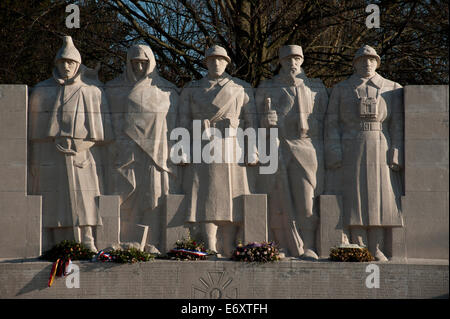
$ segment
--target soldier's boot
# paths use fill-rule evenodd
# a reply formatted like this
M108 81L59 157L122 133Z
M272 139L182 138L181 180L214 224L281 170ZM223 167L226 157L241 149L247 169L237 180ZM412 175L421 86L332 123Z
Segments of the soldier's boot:
M304 248L304 252L302 256L301 255L302 259L307 259L318 260L318 256L315 250L315 231L310 229L307 229L302 232L303 236Z
M94 252L97 252L97 248L96 248L94 239L93 235L92 226L82 226L80 227L81 231L81 242L89 249Z
M367 229L361 226L352 226L351 228L350 226L351 234L351 240L352 244L356 244L362 247L367 247L368 241L367 236Z
M373 255L377 261L386 262L388 261L388 259L378 247Z
M384 248L384 229L381 227L370 227L368 231L368 246L370 252L375 258L378 261L384 262L388 261L388 259L384 254L382 251Z
M206 248L213 251L217 252L217 234L218 226L214 223L208 222L202 224L203 234L203 236L206 240Z

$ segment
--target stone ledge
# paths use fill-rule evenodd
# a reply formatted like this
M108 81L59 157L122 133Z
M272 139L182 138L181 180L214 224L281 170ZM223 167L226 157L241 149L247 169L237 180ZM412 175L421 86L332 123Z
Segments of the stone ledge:
M190 299L215 297L238 299L299 299L303 298L322 299L340 299L344 298L357 299L376 299L433 298L448 297L448 260L410 260L406 263L340 263L327 261L311 262L292 259L275 263L261 264L253 264L228 261L182 261L156 260L145 263L129 264L74 262L80 269L80 288L66 288L66 278L56 278L54 285L48 289L47 283L52 263L36 260L10 260L2 259L0 263L0 298L65 298L69 299L92 298L115 299L120 298ZM370 264L377 264L380 273L379 288L367 288L365 282L371 272L365 268Z

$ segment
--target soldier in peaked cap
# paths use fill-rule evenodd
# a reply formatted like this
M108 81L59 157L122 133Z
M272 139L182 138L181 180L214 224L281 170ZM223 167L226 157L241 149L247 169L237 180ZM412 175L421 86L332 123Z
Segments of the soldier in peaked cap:
M269 80L262 82L256 91L256 103L261 119L261 127L277 127L280 142L279 151L279 163L278 170L275 175L259 176L264 182L259 184L265 187L259 191L268 194L269 218L269 226L272 238L279 243L289 255L311 259L319 259L316 250L316 231L318 223L318 195L322 193L324 176L323 159L323 147L322 136L323 120L328 100L326 88L320 80L307 78L301 67L304 59L302 46L294 45L287 45L279 48L279 62L281 66L280 73Z
M292 57L297 56L303 59L304 59L303 51L301 46L297 45L284 45L286 46L282 46L279 50L279 56L278 54L279 61L281 61L286 58L288 57Z
M361 245L368 245L369 251L380 261L386 261L385 251L389 249L384 245L385 233L393 227L401 227L403 223L401 214L400 199L402 192L402 184L400 174L403 164L403 143L402 90L399 84L381 77L375 70L380 66L381 58L371 46L364 45L357 51L353 60L354 74L349 78L339 83L333 88L327 112L325 139L326 166L334 172L331 178L327 179L327 187L329 192L337 192L343 195L344 206L343 219L353 243Z
M30 120L29 137L32 146L31 155L31 188L33 194L43 195L43 213L44 245L50 246L52 241L56 243L64 239L74 239L85 244L92 250L96 251L93 227L102 224L95 198L100 195L100 183L93 154L96 144L105 142L113 138L110 123L108 105L102 89L97 86L97 82L85 74L90 70L81 64L81 57L70 36L64 36L62 48L56 53L53 77L36 85L33 90L30 99Z
M230 163L222 156L220 160L208 163L203 160L196 161L194 152L190 158L190 165L186 166L183 184L183 188L189 199L187 221L198 226L208 248L229 257L236 244L236 237L238 229L236 217L241 213L236 211L239 205L232 205L238 196L251 193L247 177L246 167L234 162ZM208 70L208 74L200 80L190 82L184 87L180 97L179 112L179 126L194 130L193 126L196 120L201 123L201 132L208 128L214 128L220 132L222 136L211 136L209 140L202 141L202 149L213 140L217 141L220 137L221 145L226 145L225 141L226 129L236 129L240 126L244 128L251 127L256 128L256 113L252 87L247 83L226 73L225 68L231 60L225 49L219 46L213 46L206 50L204 62ZM256 146L247 164L252 164L256 159ZM228 139L233 146L238 142L235 136Z

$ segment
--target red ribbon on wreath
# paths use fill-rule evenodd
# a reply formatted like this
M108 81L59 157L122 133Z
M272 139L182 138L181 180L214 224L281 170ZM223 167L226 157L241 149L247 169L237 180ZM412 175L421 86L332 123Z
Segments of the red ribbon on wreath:
M57 259L52 265L50 276L48 282L48 287L51 287L53 284L56 276L61 277L66 276L68 273L67 269L68 270L71 264L71 260L69 257L66 261L66 259Z

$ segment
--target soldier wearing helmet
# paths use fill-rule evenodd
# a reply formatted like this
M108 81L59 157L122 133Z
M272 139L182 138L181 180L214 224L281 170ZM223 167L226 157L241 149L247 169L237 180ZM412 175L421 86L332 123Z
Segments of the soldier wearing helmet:
M64 240L76 240L83 243L92 250L96 252L95 239L95 227L102 224L96 199L100 194L101 187L93 151L96 145L113 139L107 100L103 91L98 85L98 81L92 78L90 70L81 64L81 57L70 36L64 36L63 45L56 55L53 77L36 85L33 90L30 99L30 128L31 154L30 158L31 174L31 193L43 195L43 234L44 248Z
M343 195L343 219L349 233L352 243L367 246L378 261L387 261L386 253L389 249L385 241L386 233L393 227L401 227L403 223L400 202L402 187L400 172L403 166L403 141L402 90L399 84L384 78L376 72L382 60L373 47L364 45L357 51L353 60L354 74L334 87L331 95L327 113L325 136L325 145L326 165L331 173L327 187L330 192L335 191Z

